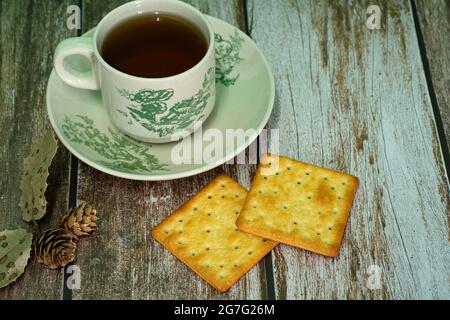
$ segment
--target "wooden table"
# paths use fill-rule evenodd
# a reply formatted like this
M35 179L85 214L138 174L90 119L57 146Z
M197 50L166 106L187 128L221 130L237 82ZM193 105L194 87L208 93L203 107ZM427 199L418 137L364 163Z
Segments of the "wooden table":
M450 2L442 0L382 1L348 1L190 0L191 4L242 29L251 36L267 57L273 69L276 86L275 106L267 128L279 128L282 155L354 174L360 178L360 184L339 257L332 259L282 245L278 247L253 269L226 294L219 294L148 236L150 229L205 185L219 172L226 172L248 188L255 170L255 165L224 165L212 171L185 179L162 182L136 182L113 177L86 166L61 147L52 165L48 191L48 213L41 224L42 229L55 224L60 213L82 201L87 201L97 206L101 219L99 230L91 239L81 242L76 264L81 270L81 289L70 291L64 286L65 270L51 271L31 260L24 275L14 284L0 290L0 299L104 299L109 298L142 299L198 298L239 299L409 299L449 299L449 172L450 96ZM106 13L124 1L78 0L82 15L82 30L75 31L66 29L67 6L78 1L66 0L57 1L1 0L0 5L0 130L2 139L0 145L0 229L23 227L18 201L20 196L21 159L27 155L32 138L40 135L49 124L46 113L45 94L48 77L52 69L52 54L58 42L65 38L82 34L97 24ZM381 30L368 30L366 9L372 3L381 7ZM381 274L381 289L368 285L374 269L376 265Z

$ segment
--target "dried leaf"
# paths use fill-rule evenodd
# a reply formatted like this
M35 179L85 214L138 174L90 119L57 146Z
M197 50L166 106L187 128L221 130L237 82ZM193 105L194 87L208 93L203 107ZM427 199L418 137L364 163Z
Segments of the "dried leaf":
M49 174L48 169L57 150L57 142L54 136L52 129L49 129L43 136L35 140L32 141L31 152L29 156L23 160L21 187L22 193L19 205L22 211L22 217L27 222L39 220L45 215L47 202L44 195L47 187L47 178Z
M32 240L32 234L23 229L18 229L14 230L8 230L0 231L0 288L4 287L15 281L24 271L29 259L30 255Z

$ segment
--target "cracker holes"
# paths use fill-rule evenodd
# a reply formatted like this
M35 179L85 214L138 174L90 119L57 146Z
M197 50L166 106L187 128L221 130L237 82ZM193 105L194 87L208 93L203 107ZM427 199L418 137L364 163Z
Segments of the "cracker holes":
M183 219L179 219L181 220L178 220L179 223L183 223Z
M316 235L319 236L322 234L319 232L317 232Z
M240 230L237 228L235 228L235 231L238 232Z
M210 230L209 229L204 232L209 233L210 233Z
M287 170L291 170L291 167L287 167Z
M329 179L326 177L324 177L323 180L327 181Z
M335 187L330 187L332 188L330 189L334 191L335 189Z
M237 250L239 249L239 246L235 246L234 249Z
M298 225L297 221L294 221L293 223L294 225Z
M305 172L305 175L309 176L310 174L310 172Z
M224 266L225 265L220 265L220 268L223 268Z
M197 211L197 207L194 207L193 210L196 211Z
M212 196L210 195L209 194L208 199L212 199Z
M313 198L310 196L308 196L307 199L310 200Z
M177 244L182 245L184 243L181 241L177 241Z
M205 248L206 251L210 251L210 248L208 247Z
M221 187L224 188L225 188L225 184L221 184Z
M338 196L337 199L340 200L343 198L340 196Z
M276 172L276 175L279 176L279 172Z
M180 230L177 232L180 234L182 234L182 231Z
M269 178L265 177L264 176L264 180L267 180Z
M191 253L191 256L196 256L196 254L195 253Z
M239 266L236 264L234 264L234 268L237 268Z
M287 210L289 208L285 205L284 204L283 209Z
M223 195L220 197L223 199L226 197Z
M212 212L210 212L206 215L211 216L212 216Z
M258 193L261 194L262 194L262 190L258 190Z
M237 194L236 193L235 198L239 198L239 194Z
M163 231L166 233L164 234L169 234L169 231L167 230Z
M301 181L297 181L297 185L301 185Z
M235 211L235 214L238 215L239 215L240 212L239 211Z
M335 215L339 212L336 210L337 209L333 210L332 214L333 212L333 215Z
M332 226L329 226L328 229L330 232L332 230Z
M248 255L252 255L252 251L250 251L249 250Z

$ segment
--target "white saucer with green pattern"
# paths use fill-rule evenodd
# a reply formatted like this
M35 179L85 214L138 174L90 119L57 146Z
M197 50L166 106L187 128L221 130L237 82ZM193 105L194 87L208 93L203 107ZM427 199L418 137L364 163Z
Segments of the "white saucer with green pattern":
M275 89L273 76L265 57L250 38L235 27L216 18L208 17L213 27L216 38L216 103L211 114L198 131L181 142L174 142L162 144L152 144L135 141L117 130L112 124L102 104L100 92L73 88L63 83L53 71L49 79L47 90L47 107L50 120L55 131L60 140L74 155L87 164L101 171L119 177L137 180L167 180L190 176L209 170L222 164L231 159L244 150L257 136L267 122L273 107ZM227 134L233 134L240 129L248 133L244 139L223 140L223 149L217 149L217 144L212 145L221 136L225 138ZM78 61L75 56L69 63L82 69L83 61ZM86 37L92 36L93 29L82 36Z

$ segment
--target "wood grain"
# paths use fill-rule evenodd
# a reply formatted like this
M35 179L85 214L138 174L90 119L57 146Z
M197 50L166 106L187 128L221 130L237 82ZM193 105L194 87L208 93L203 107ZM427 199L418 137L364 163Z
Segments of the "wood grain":
M340 256L333 259L285 246L277 247L273 260L276 296L281 299L381 299L450 298L448 263L449 259L448 242L449 186L444 167L415 31L409 1L248 1L249 32L266 55L273 69L277 88L275 108L267 128L280 129L280 154L323 166L351 173L359 177L360 185L349 221ZM382 16L382 30L366 29L366 8L372 4L380 5ZM381 289L371 289L368 284L372 264L381 269ZM278 148L272 143L269 149L273 150Z
M443 0L428 1L422 0L415 0L421 30L425 46L431 74L433 86L435 91L438 105L442 119L446 138L442 143L447 143L447 149L450 149L450 56L450 43L447 36L450 34L450 2Z
M58 42L67 37L76 35L76 31L69 31L66 27L66 11L69 1L28 1L5 0L0 2L0 102L1 106L0 119L0 134L2 138L0 145L0 163L2 163L2 173L0 177L0 229L13 229L21 227L29 228L22 220L18 204L21 193L20 189L21 169L22 160L29 152L32 138L40 136L50 124L47 118L45 95L48 77L52 69L52 54ZM7 299L60 299L62 296L63 272L49 270L40 265L33 259L29 263L23 276L15 283L0 290L0 300ZM69 159L69 153L61 145L50 170L49 183L46 195L48 201L47 214L40 223L43 230L55 225L60 212L67 210Z
M109 298L132 299L173 299L242 298L259 299L267 296L266 291L264 264L259 264L225 295L221 295L202 280L154 240L149 234L150 229L192 196L221 171L235 178L244 186L248 187L255 168L249 164L236 166L226 165L212 171L185 179L162 182L138 182L111 177L80 163L79 175L78 199L96 204L100 219L98 232L88 241L81 241L78 257L76 264L81 268L82 280L81 290L73 291L73 299L98 299ZM189 1L205 12L219 17L235 25L242 26L244 21L238 1L228 1L225 5L224 1ZM83 1L84 20L83 29L85 31L96 25L104 14L124 1Z

